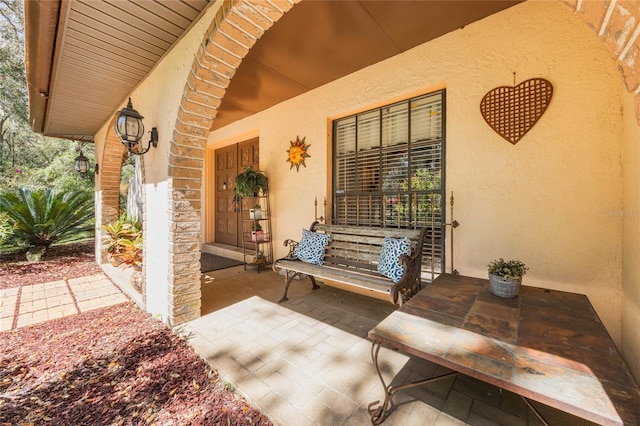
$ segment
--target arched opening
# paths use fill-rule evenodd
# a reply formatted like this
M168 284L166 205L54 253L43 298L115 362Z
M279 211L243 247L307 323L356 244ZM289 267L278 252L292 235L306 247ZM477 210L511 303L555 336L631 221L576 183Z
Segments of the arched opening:
M203 176L203 165L207 140L223 98L235 71L256 41L294 5L285 2L277 3L277 7L266 6L258 11L254 3L241 1L227 6L219 11L199 48L186 84L171 143L171 153L169 163L169 174L174 190L172 194L174 211L170 227L174 233L180 233L180 223L184 221L199 222L202 212L200 201L200 192ZM615 6L615 2L607 4L601 2L586 4L579 2L571 8L592 28L599 29L603 42L620 65L621 74L628 88L635 90L638 71L622 63L623 52L628 54L635 39L628 29L627 21L611 19L611 12ZM182 301L182 306L172 306L172 323L179 323L199 316L199 275L190 272L183 275L173 275L174 288L189 288L188 293L178 299ZM202 232L174 245L174 253L179 254L200 242ZM626 43L614 43L610 42L619 27L624 28L628 36ZM639 10L631 10L631 17L640 15ZM636 95L636 105L640 107L640 96ZM174 256L174 262L181 262Z
M105 225L118 219L120 215L120 178L125 150L114 130L113 131L113 120L109 126L110 130L105 141L103 150L101 154L96 156L96 162L100 167L99 172L96 176L97 180L96 188L99 208L96 209L96 234L100 235L102 225ZM96 245L96 258L99 264L106 262L106 253L102 250L99 237L97 238Z
M183 273L173 275L171 289L176 291L170 299L174 303L169 310L172 324L183 322L199 316L200 302L200 275L192 272L199 264L191 260L184 262L182 255L201 242L202 232L185 234L180 231L188 223L199 226L202 211L200 193L203 177L202 166L206 152L207 138L233 74L258 38L276 22L286 11L274 9L257 13L252 5L240 2L220 11L201 44L185 87L171 143L169 173L173 189L170 230L176 237L171 258L174 263L172 270L177 270L176 266L184 266ZM638 25L633 24L640 16L639 6L635 4L630 5L617 2L578 2L574 5L558 2L570 12L580 17L607 49L620 73L620 77L633 101L636 114L636 126L640 119L640 71L632 65L637 54ZM251 38L246 33L238 34L238 27L248 26Z

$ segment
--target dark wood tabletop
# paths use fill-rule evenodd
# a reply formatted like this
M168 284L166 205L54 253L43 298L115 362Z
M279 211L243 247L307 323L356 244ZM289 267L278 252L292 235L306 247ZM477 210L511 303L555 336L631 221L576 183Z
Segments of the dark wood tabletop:
M491 294L488 280L454 275L443 274L425 287L421 292L370 331L368 336L374 341L430 361L513 392L527 398L601 424L621 424L636 425L640 423L640 391L603 324L585 295L531 287L523 285L518 297L509 300Z

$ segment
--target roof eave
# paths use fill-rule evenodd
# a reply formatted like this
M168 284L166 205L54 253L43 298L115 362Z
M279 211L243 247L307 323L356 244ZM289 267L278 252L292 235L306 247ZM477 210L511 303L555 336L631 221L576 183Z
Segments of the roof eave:
M46 116L53 58L55 47L55 43L58 26L61 1L43 1L25 0L24 5L25 29L25 62L29 107L29 119L32 129L38 133L43 133Z

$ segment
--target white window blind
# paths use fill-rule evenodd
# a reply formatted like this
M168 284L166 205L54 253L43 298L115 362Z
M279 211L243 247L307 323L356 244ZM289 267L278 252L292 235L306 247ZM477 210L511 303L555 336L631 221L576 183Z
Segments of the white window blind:
M430 270L433 261L435 271L439 273L444 262L444 190L443 185L445 136L444 131L444 91L439 91L337 120L333 123L334 165L332 220L335 224L387 227L416 228L428 227L430 234L424 249L423 269Z

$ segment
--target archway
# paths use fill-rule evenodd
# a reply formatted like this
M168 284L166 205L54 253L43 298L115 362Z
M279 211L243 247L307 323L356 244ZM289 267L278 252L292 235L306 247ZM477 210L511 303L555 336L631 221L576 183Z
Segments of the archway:
M207 139L219 106L236 70L257 40L295 4L287 2L263 3L241 0L226 5L220 10L211 24L198 50L185 86L172 137L169 162L170 198L170 232L173 236L169 258L169 270L174 271L169 280L170 295L169 322L176 325L200 316L200 276L198 260L189 255L201 242L200 220L202 211L201 195ZM640 4L633 2L629 4L615 1L577 2L571 6L559 0L560 3L580 16L585 23L596 32L616 63L629 92L634 94L637 120L640 124L640 72L630 59L640 59L640 50L636 47L640 26L632 25L640 20Z
M100 230L102 225L112 222L118 219L120 212L119 204L120 188L120 177L125 150L119 138L113 129L114 118L109 124L109 130L105 140L104 147L100 157L99 166L99 172L97 175L97 186L96 190L99 195L98 211L96 211L96 235L100 235ZM99 237L96 243L96 259L99 264L106 262L105 255L100 246Z

